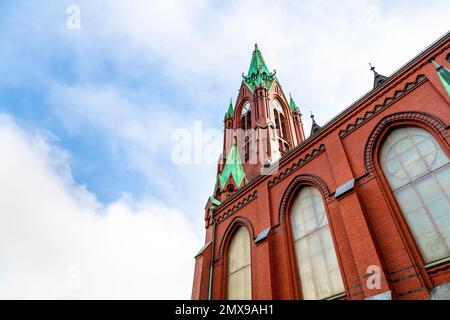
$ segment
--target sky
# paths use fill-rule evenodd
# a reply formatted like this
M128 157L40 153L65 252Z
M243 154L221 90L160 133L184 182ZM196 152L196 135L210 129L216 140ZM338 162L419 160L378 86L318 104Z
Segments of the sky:
M194 256L204 243L204 206L213 189L224 115L230 98L236 99L243 72L248 71L253 45L257 43L270 70L275 69L285 94L291 93L304 115L303 119L306 132L310 129L310 109L319 124L324 124L372 88L373 81L368 62L376 66L378 72L388 76L449 30L450 1L424 1L347 0L339 1L275 1L253 0L237 1L175 0L153 1L59 0L34 1L2 0L0 7L0 298L79 299L189 299L193 280ZM188 137L189 162L179 163L174 157L180 133Z

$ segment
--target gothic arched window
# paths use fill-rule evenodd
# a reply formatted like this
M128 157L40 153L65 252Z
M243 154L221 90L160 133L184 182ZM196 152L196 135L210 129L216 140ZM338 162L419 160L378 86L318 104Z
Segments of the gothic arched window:
M381 168L388 181L417 245L426 264L432 263L450 257L450 169L449 158L432 134L423 129L416 127L403 127L392 131L382 145L379 157Z
M240 227L231 240L228 251L228 300L249 300L252 298L251 283L251 266L250 243L250 237L246 227Z
M246 102L242 108L241 117L242 138L243 142L242 148L245 156L245 160L249 160L250 148L250 131L249 131L252 127L251 122L251 118L250 103Z
M280 151L284 152L288 150L289 148L286 130L285 116L284 115L283 109L278 101L274 100L272 103L273 105L274 121L278 136L279 140Z
M283 110L279 102L275 100L273 101L274 113L274 120L276 129L278 129L278 133L281 137L285 138L286 136L286 130L284 126L284 115Z
M315 300L333 297L344 292L344 287L326 213L323 199L319 190L313 187L303 187L296 196L291 207L290 216L298 271L302 292L303 299L308 300Z
M241 116L241 126L242 130L246 130L251 129L251 120L250 103L248 102L246 102L243 107L242 109Z

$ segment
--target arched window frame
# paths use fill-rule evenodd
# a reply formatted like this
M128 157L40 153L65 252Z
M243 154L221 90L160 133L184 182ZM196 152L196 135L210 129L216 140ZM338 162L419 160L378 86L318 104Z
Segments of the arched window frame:
M242 227L246 229L248 233L250 241L250 262L251 284L252 300L254 296L254 266L253 262L254 248L254 235L253 226L247 218L241 217L235 217L227 228L222 239L220 246L220 258L223 262L222 275L222 287L220 290L220 295L225 301L228 297L228 278L229 248L232 240L237 231Z
M320 193L324 204L325 212L327 216L330 232L338 262L340 272L344 286L345 292L341 295L337 296L333 298L343 298L348 295L349 291L344 271L340 248L336 240L334 222L330 215L328 204L328 200L330 199L330 193L324 181L315 175L306 174L302 174L293 179L284 194L280 203L279 214L278 218L280 223L285 224L285 240L287 244L288 257L288 268L291 290L293 295L293 299L302 300L303 298L300 275L299 275L295 249L294 238L292 232L292 225L290 219L290 212L294 199L302 187L312 187L317 189Z
M290 143L291 139L290 135L291 133L289 127L290 119L289 114L285 106L279 99L275 98L272 102L273 115L275 128L278 130L278 142L280 145L280 151L285 152L290 149Z
M252 128L252 117L251 106L250 101L246 101L242 103L241 113L239 119L239 126L242 130L242 131L241 153L244 157L244 162L248 161L250 156L250 131ZM244 112L244 108L248 105L247 111Z
M408 127L417 127L425 130L433 136L435 140L450 158L450 146L446 138L447 132L445 124L439 119L433 115L420 112L402 112L389 115L382 119L373 130L367 141L365 149L365 166L367 174L375 176L380 185L381 190L393 215L394 221L401 239L411 258L415 263L418 271L424 280L429 291L434 287L429 274L432 271L434 266L427 267L409 226L402 212L394 194L380 164L379 157L382 144L390 133L397 128ZM443 264L450 266L450 261Z

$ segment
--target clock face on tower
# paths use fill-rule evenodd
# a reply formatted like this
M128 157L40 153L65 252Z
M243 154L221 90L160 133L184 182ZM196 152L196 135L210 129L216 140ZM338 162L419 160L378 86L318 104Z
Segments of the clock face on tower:
M241 114L243 115L247 113L248 112L250 107L250 103L248 101L247 104L246 102L244 106L243 106Z

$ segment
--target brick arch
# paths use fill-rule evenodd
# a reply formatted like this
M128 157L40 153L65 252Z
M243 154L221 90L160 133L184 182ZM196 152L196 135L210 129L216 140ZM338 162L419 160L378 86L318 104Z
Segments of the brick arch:
M251 223L248 219L244 217L238 216L237 218L236 216L228 226L225 232L223 237L222 237L219 249L219 256L221 260L224 257L226 250L230 242L230 241L237 230L241 227L245 227L247 230L252 241L254 238L254 232L253 227Z
M235 117L236 115L239 120L241 116L242 109L246 103L252 104L254 101L249 97L244 96L235 106L234 113Z
M280 224L284 223L287 215L287 212L290 201L295 195L297 191L300 187L305 185L315 187L320 191L325 201L330 195L329 189L323 180L317 176L309 174L302 174L294 178L291 182L284 193L281 200L279 208L279 214L278 219Z
M274 99L271 99L278 102L282 108L283 109L283 113L286 117L289 113L290 115L290 109L289 105L285 103L283 98L282 98L281 94L278 93L274 93Z
M236 129L240 128L241 114L243 108L246 103L248 103L251 105L250 106L255 104L254 100L249 97L244 96L235 106L233 120L233 125L234 129ZM252 111L252 118L254 115L254 111Z
M404 112L396 113L386 116L382 119L379 122L372 131L366 143L364 156L365 168L367 173L374 171L375 165L374 160L375 148L381 138L387 130L389 128L395 125L407 124L414 125L414 123L423 125L434 130L435 132L443 137L445 142L447 135L446 126L443 121L433 115L426 113L409 111L411 112Z

